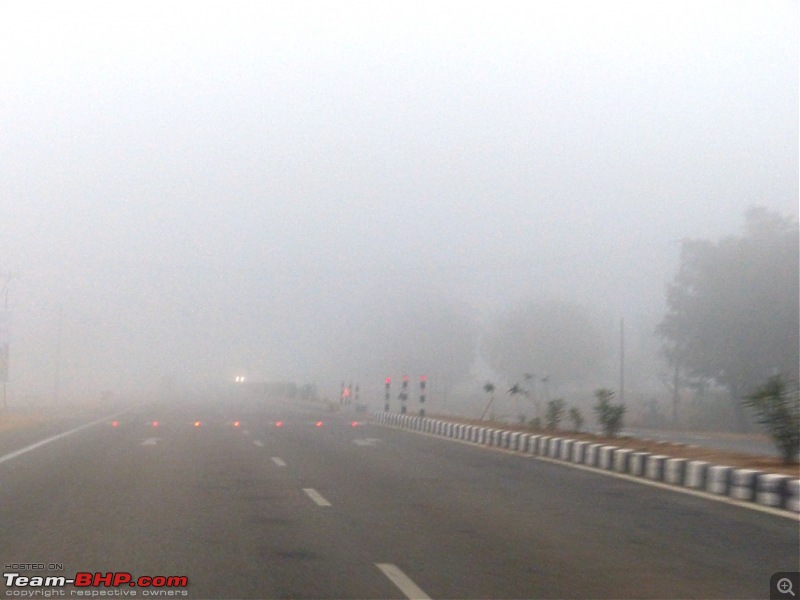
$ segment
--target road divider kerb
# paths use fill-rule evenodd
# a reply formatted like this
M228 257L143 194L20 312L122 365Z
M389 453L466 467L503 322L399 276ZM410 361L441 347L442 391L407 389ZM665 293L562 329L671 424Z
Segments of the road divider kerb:
M645 473L645 467L649 453L640 451L632 453L629 465L629 473L634 476L639 477L643 477Z
M587 447L584 465L594 467L598 466L598 462L599 450L602 446L602 444L596 443L590 443Z
M668 458L664 464L664 482L671 484L681 486L685 485L685 473L686 459L680 458Z
M664 463L669 457L665 455L650 455L646 457L645 477L655 481L663 481L664 467Z
M686 468L686 472L684 484L687 487L695 489L705 489L707 484L707 472L710 465L707 461L688 461Z
M693 492L704 497L725 498L740 506L765 507L772 513L795 518L800 517L800 479L751 469L737 469L724 465L712 465L707 462L690 460L580 440L455 423L433 418L385 412L372 414L371 419L374 424L416 431L432 436L449 438L475 445L491 447L517 454L530 456L555 463L564 463L590 470L600 470L629 479L669 489Z
M613 456L613 470L622 473L628 473L630 468L630 461L633 451L630 449L617 449Z

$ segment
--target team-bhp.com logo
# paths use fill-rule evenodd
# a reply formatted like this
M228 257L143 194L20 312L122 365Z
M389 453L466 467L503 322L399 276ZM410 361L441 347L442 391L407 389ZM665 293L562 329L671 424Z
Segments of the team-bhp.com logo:
M185 576L142 576L135 578L129 572L78 572L71 578L60 576L30 576L17 573L3 573L7 596L31 597L43 596L42 592L46 587L53 591L61 591L60 595L66 595L66 590L59 589L71 585L78 589L69 590L70 596L137 596L136 591L128 588L142 588L141 596L167 596L186 595L187 591L174 588L187 588L189 579ZM102 590L96 588L115 588L115 590Z

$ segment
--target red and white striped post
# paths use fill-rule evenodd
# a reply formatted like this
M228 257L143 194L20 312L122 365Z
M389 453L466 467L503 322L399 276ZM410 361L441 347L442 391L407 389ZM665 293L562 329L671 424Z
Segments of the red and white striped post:
M401 401L401 414L405 414L407 411L407 406L406 402L408 398L408 387L409 377L407 374L403 376L401 390L399 397Z

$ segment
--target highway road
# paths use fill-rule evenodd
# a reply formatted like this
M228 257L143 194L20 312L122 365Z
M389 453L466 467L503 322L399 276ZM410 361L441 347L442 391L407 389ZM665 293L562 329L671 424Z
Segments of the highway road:
M172 597L209 598L769 598L769 577L776 571L798 570L800 552L797 520L500 451L352 421L360 413L338 414L320 408L242 398L208 402L198 400L142 405L32 448L59 431L14 431L0 439L0 557L5 571L26 576L73 576L77 572L128 573L136 577L187 577L186 588L103 587L87 590L131 597L170 592ZM51 590L19 585L5 576L0 585L3 598ZM97 415L77 415L61 432L98 419ZM67 585L64 597L75 597L88 588Z

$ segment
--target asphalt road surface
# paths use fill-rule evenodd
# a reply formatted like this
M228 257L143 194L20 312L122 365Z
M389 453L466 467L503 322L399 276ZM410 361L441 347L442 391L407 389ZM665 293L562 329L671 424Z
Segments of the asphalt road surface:
M239 398L213 402L187 401L139 406L34 447L59 431L12 432L0 439L0 558L6 574L73 577L77 573L130 573L132 577L187 577L188 587L63 587L64 598L94 592L137 598L169 592L159 597L223 598L767 598L772 573L799 569L798 519L774 515L513 454L352 421L364 413L337 414L313 406ZM3 576L1 597L26 597L52 589L27 586ZM96 420L95 415L77 416L62 432Z

